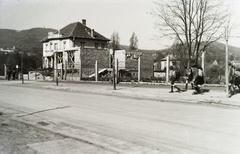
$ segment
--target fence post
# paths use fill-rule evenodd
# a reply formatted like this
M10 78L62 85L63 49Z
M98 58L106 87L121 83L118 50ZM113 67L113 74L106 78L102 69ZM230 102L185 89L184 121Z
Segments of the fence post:
M169 54L166 58L166 83L169 83L169 67L170 59Z
M138 82L140 82L141 74L141 59L139 55L138 60Z
M96 59L95 66L95 80L97 83L98 79L98 61Z
M81 59L80 57L79 68L79 81L83 80L82 79L82 68Z
M63 62L62 60L61 69L61 80L63 80Z
M58 87L58 73L57 60L57 52L55 52L54 57L54 61L55 59L54 64L55 62L55 67L53 68L55 68L54 72L56 80L56 84Z
M22 84L24 84L24 80L23 69L23 53L21 53L21 74L22 80Z
M67 77L67 61L65 59L65 65L64 76L65 81Z
M202 56L202 63L203 75L205 75L205 51L203 51Z
M7 67L5 63L4 65L4 76L6 80L7 78Z
M115 79L115 83L118 83L118 59L116 59L115 67L116 69L115 68L116 74Z

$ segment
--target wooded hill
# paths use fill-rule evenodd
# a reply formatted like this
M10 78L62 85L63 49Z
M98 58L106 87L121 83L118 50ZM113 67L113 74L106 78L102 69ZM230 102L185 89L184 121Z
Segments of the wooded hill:
M7 29L0 29L0 48L6 49L8 48L12 48L14 45L18 52L19 51L23 51L23 52L32 54L37 55L38 58L39 56L39 61L42 57L42 43L39 41L41 40L48 35L48 32L54 32L57 30L50 28L31 28L33 29L24 30L20 31ZM220 43L216 42L209 46L206 53L206 65L212 64L215 60L220 64L218 65L224 65L225 61L225 44ZM165 49L161 50L142 50L145 52L149 52L153 53L153 54L155 61L158 61L165 56L166 56L169 51L169 49ZM240 48L229 46L229 59L233 59L240 60ZM126 45L121 45L120 48L128 50L128 46Z
M40 41L49 34L47 33L56 31L55 29L47 28L31 28L33 29L24 30L20 31L7 29L0 29L0 48L6 49L15 46L16 49L24 52L25 53L30 53L40 55L38 56L42 55L42 44Z

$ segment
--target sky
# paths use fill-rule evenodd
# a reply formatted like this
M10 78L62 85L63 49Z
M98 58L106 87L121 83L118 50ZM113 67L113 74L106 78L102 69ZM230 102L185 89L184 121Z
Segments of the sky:
M80 22L85 18L87 22L87 26L93 29L109 39L114 31L119 33L120 40L120 44L129 45L130 43L130 37L134 31L138 39L138 45L140 49L162 49L171 45L173 41L165 39L159 39L159 32L155 27L156 18L150 14L151 10L155 7L153 1L154 0L0 0L0 29L6 29L23 30L38 27L43 27L47 28L60 29L73 22ZM230 9L233 14L233 21L240 21L240 0L228 0ZM229 44L240 48L240 24L235 24L237 25L231 33L235 35L229 38Z

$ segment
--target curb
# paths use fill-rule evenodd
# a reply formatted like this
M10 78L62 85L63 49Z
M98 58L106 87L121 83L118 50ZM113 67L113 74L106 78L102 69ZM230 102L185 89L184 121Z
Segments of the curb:
M177 94L175 98L172 98L169 96L166 97L165 92L157 97L153 96L152 98L150 95L134 95L136 94L130 95L134 92L129 91L121 93L118 93L118 91L114 92L113 93L114 90L113 89L109 91L104 88L102 92L101 92L94 90L79 89L75 87L71 87L71 85L67 86L63 87L65 86L48 85L35 85L30 83L22 84L19 83L15 84L10 84L8 85L15 86L26 87L26 88L30 87L33 88L48 89L62 91L74 92L78 93L89 94L89 93L101 95L114 96L123 96L125 97L138 99L145 100L149 100L165 102L182 103L201 104L213 105L218 106L223 106L236 108L240 108L240 104L238 105L235 104L239 102L237 100L236 102L231 100L231 103L222 103L222 101L220 98L216 100L216 99L207 98L206 100L200 98L202 97L198 97L191 99L192 95L189 97L190 99L183 98L182 96L178 95ZM51 81L40 81L39 83L41 84L41 82L44 83L55 83ZM63 82L61 83L68 83L72 84L77 83L75 82ZM95 85L93 84L97 82L90 82L91 83L89 84ZM105 93L105 91L107 91L110 93ZM226 102L228 102L228 100L223 100ZM104 82L104 85L106 85L106 82ZM82 82L77 82L79 84ZM89 83L89 82L84 82L85 83ZM178 98L177 102L176 99L176 98Z

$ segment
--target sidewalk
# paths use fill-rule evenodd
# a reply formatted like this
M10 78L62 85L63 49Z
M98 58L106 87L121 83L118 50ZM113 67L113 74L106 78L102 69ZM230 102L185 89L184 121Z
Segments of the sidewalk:
M57 87L55 82L43 81L25 81L25 84L21 84L21 80L13 81L8 81L4 80L0 81L0 85L19 86L46 89L77 92L82 93L90 93L107 95L111 95L125 97L130 97L140 99L152 100L168 102L192 103L197 104L208 104L220 106L240 107L240 94L233 95L231 98L227 98L225 93L224 88L212 90L212 89L208 92L202 94L196 95L192 95L193 90L189 90L185 92L177 93L178 92L173 93L169 93L169 88L162 84L150 86L142 86L141 83L127 84L122 84L124 83L117 84L117 89L113 91L113 85L109 83L82 82L65 82L61 81ZM210 89L207 86L203 89Z

